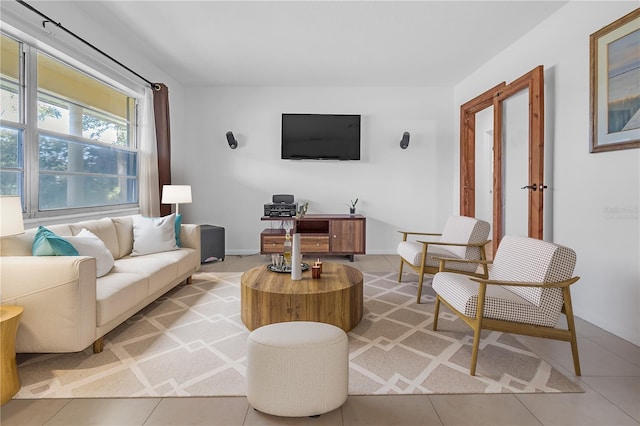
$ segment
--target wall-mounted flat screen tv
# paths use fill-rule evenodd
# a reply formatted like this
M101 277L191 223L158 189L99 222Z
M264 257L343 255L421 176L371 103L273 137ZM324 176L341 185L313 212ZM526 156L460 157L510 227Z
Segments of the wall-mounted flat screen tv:
M361 115L307 114L282 114L282 132L281 159L314 159L337 160L360 160Z

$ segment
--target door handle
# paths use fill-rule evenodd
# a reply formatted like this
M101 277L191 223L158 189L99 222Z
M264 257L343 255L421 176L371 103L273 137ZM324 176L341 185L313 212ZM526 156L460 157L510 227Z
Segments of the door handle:
M542 192L544 189L549 188L545 185L542 184L542 182L539 186L539 190Z
M538 187L537 186L535 183L532 185L528 185L521 188L522 189L530 189L534 191L536 191Z

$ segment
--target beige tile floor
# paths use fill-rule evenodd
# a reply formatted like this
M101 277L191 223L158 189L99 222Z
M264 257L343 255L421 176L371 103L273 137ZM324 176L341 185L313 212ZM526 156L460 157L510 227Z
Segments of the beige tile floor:
M316 426L403 425L640 425L640 348L585 321L576 319L583 376L577 379L585 392L576 394L499 394L376 396L350 396L342 407L317 418L281 418L258 413L250 407L245 397L187 398L75 399L12 400L0 408L0 422L3 426L26 425L232 425L312 425ZM544 339L521 337L525 343L547 361L569 377L574 377L571 354L568 344ZM203 266L206 271L242 271L268 261L264 255L248 256L228 256L225 261ZM353 265L365 272L385 272L398 269L397 256L368 255L357 256ZM347 262L341 258L328 258L325 260Z

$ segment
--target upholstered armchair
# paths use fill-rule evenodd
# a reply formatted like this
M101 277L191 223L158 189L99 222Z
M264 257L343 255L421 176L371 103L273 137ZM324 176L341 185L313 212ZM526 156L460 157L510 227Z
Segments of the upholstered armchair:
M437 330L440 302L444 304L474 330L470 375L475 375L481 330L492 330L567 341L571 344L575 373L578 377L581 373L570 292L570 286L580 278L572 276L576 261L576 254L570 248L527 237L504 236L497 251L486 279L466 276L458 273L444 272L448 259L440 259L443 272L438 272L434 277L432 286L437 295L434 314L433 330ZM566 315L567 329L555 328L562 312Z
M410 266L419 276L417 303L420 304L423 284L424 274L436 274L439 270L439 257L458 259L463 262L449 262L446 266L446 270L481 277L487 277L487 268L486 263L481 263L480 268L483 272L478 272L478 263L466 262L470 260L487 260L484 247L488 242L487 240L491 226L488 222L465 216L452 216L447 221L442 233L433 233L398 231L404 235L396 250L401 259L399 269L398 282L401 282L404 264ZM420 239L416 241L409 240L409 236ZM422 239L430 239L432 241L423 241Z

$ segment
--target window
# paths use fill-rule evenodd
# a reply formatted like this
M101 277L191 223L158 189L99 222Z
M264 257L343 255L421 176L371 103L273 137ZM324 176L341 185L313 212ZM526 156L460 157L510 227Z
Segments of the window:
M0 161L1 195L21 195L26 212L32 216L70 213L69 209L102 209L125 205L136 205L138 200L138 154L136 140L136 100L105 83L35 48L2 35L2 105L0 133L1 150ZM25 76L37 76L35 88L24 85Z
M22 195L24 182L24 159L23 138L24 134L23 117L23 104L21 88L20 44L16 41L2 35L0 41L0 119L3 123L0 127L0 195ZM5 125L5 121L12 124Z

